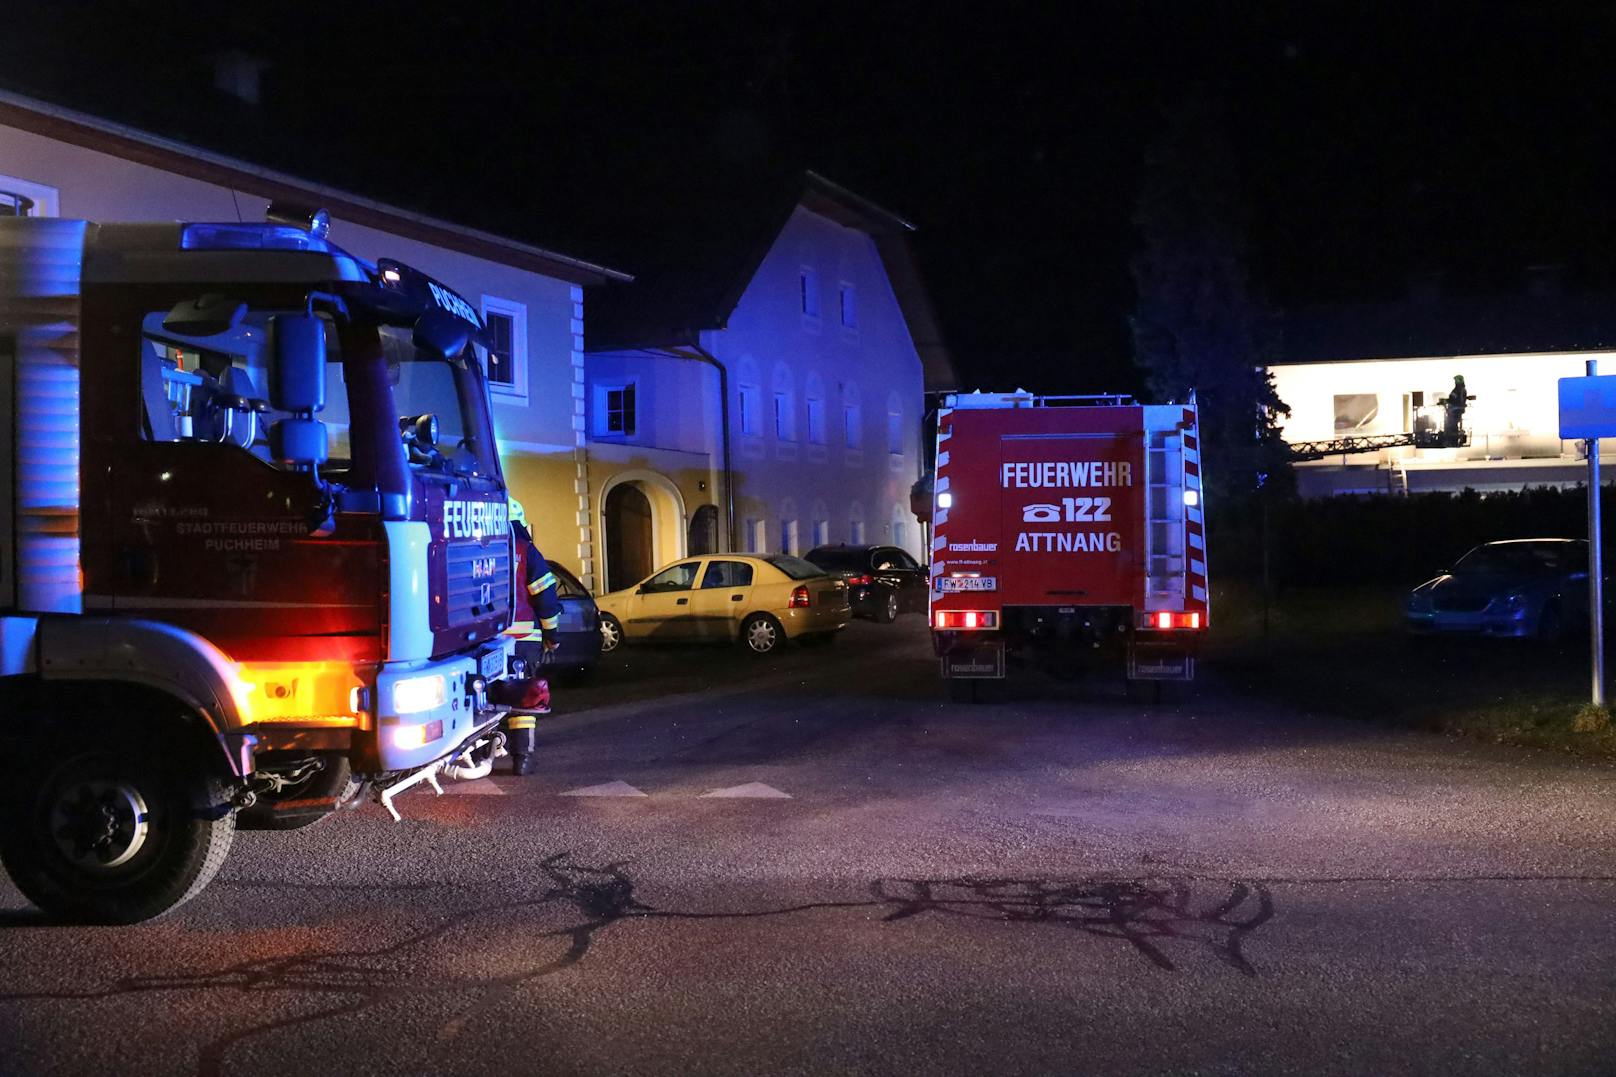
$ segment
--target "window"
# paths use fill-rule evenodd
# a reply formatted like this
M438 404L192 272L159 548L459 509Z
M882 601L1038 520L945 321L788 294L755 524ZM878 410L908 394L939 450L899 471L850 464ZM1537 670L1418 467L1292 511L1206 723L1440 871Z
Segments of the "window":
M58 192L56 188L18 178L0 175L0 217L17 216L42 217L53 217L58 215Z
M856 296L853 285L844 282L840 288L840 317L842 326L854 329L857 325Z
M795 421L795 398L790 369L784 363L775 363L772 374L772 415L775 438L780 441L794 441L796 436Z
M825 444L825 412L823 384L817 375L810 374L807 380L806 393L807 436L808 444L821 446Z
M849 516L848 543L852 545L862 545L865 541L865 531L862 506L855 502L850 505Z
M888 452L894 455L901 455L903 451L904 431L901 405L895 393L889 397L887 419L887 430Z
M711 561L704 574L701 585L702 589L715 588L731 588L750 587L753 582L753 566L747 563L736 561Z
M527 312L524 304L492 296L482 295L482 312L492 343L485 356L485 373L491 389L498 396L526 399L528 391L527 350Z
M1339 394L1334 396L1334 429L1339 434L1350 434L1373 429L1378 418L1378 398L1376 394Z
M165 311L149 312L142 320L140 363L142 436L149 441L229 445L249 452L267 463L276 464L270 445L271 430L278 422L295 416L274 410L269 400L274 351L266 346L272 312L252 310L237 327L220 334L192 339L164 327ZM336 328L326 325L326 404L317 417L326 425L327 451L332 427L342 434L331 466L347 466L346 394L343 388ZM444 426L458 428L459 410L442 414Z
M588 592L576 578L563 567L552 561L546 563L557 579L557 598L585 599L589 597Z
M641 586L645 593L661 593L691 589L700 563L695 560L674 565L654 575Z
M605 436L631 437L635 435L637 423L636 400L636 383L630 383L625 385L601 387L598 391L597 402L598 413L596 423L598 435Z
M800 285L801 307L802 314L806 318L816 319L820 317L820 304L818 276L816 271L807 267L802 267L800 274Z
M798 521L793 518L781 520L780 537L780 550L783 554L796 555L799 550L798 538L799 539Z
M862 448L862 417L860 404L855 401L849 402L844 402L844 440L846 448L856 450Z
M812 542L815 547L828 545L830 541L830 523L828 519L816 519L812 526Z
M766 541L763 521L757 518L747 518L744 523L744 533L743 538L746 545L746 551L750 553L763 553Z

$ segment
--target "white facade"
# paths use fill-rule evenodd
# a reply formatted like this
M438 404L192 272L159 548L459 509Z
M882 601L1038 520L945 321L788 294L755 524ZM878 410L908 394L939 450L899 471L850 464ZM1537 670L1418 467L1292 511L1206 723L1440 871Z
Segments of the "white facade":
M1530 485L1575 483L1582 471L1582 444L1558 438L1558 378L1583 376L1587 359L1605 357L1604 368L1616 374L1616 360L1610 353L1578 352L1305 362L1272 367L1277 393L1293 412L1283 423L1283 437L1290 443L1326 441L1353 436L1393 435L1412 431L1421 412L1415 402L1423 397L1426 415L1440 430L1443 412L1439 401L1453 389L1455 375L1463 376L1470 400L1464 418L1471 442L1460 448L1397 447L1298 464L1299 487L1304 494L1425 490L1516 489Z
M331 241L361 258L392 257L444 281L489 315L504 318L511 333L509 385L492 383L496 428L512 493L524 501L537 538L549 556L587 574L593 556L583 491L587 482L583 411L583 300L581 284L489 258L332 216ZM109 146L147 139L140 153L106 152L73 139L0 122L0 191L30 198L34 213L100 221L262 221L269 199L248 189L284 186L288 178L266 173L240 175L253 167L191 150L215 173L238 178L239 187L195 178L185 163L187 148L94 122L76 115L61 129L115 135ZM401 226L419 223L441 232L455 227L365 203L379 218L395 212ZM497 248L501 240L466 231L460 234L481 238L483 247ZM179 162L171 169L129 158ZM45 120L59 122L59 110L50 110Z
M699 347L725 369L737 547L745 551L803 553L821 541L899 544L924 562L923 535L909 507L909 487L919 477L924 400L922 363L872 237L799 205L749 281L724 329L702 331ZM659 527L653 557L659 565L690 552L689 520L702 504L715 506L722 549L725 526L719 371L687 349L591 352L588 356L588 415L592 474L605 476L608 462L665 475L680 492L686 531L682 533L669 522ZM612 525L604 483L591 502L602 533ZM633 432L623 428L620 405L625 386L635 386ZM650 489L654 517L665 515Z

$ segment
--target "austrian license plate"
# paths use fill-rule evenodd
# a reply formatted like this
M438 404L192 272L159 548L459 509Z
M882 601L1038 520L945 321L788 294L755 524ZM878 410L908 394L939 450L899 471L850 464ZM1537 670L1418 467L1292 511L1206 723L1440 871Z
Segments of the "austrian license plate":
M946 577L940 577L940 591L945 592L963 592L996 591L997 587L996 577Z
M479 673L486 680L493 680L503 678L506 672L506 654L502 647L484 652L479 659Z

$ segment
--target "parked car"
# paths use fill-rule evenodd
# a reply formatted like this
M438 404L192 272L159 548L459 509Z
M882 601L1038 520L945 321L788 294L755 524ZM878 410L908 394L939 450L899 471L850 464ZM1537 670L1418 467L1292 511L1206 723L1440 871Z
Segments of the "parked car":
M1586 541L1566 539L1535 539L1492 542L1473 548L1445 572L1413 589L1404 600L1405 621L1416 632L1463 633L1556 640L1573 630L1586 630L1588 615L1588 547Z
M927 613L929 598L929 580L925 569L908 553L899 547L875 545L837 545L819 546L805 554L805 559L831 574L841 576L848 584L851 607L855 615L889 623L905 612Z
M827 641L847 625L850 618L846 583L802 559L786 555L720 555L686 558L665 567L635 586L599 596L601 648L608 653L627 641L739 640L752 654L768 654L788 639Z
M546 669L586 673L594 667L602 652L603 640L598 609L587 588L567 569L554 561L548 561L549 569L558 578L557 594L561 609L556 636L560 646L545 659L538 637L528 638L534 627L531 621L516 622L510 631L518 636L515 652L535 670Z

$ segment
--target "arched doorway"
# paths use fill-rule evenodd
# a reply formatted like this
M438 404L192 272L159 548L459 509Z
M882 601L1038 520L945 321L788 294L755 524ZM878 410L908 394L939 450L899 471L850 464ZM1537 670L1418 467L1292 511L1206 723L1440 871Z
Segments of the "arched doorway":
M717 508L712 505L701 505L691 517L688 529L687 551L690 556L710 554L718 552L717 539L718 533Z
M607 494L603 511L606 549L607 591L614 591L630 586L649 575L654 568L652 518L651 503L636 484L622 483L612 487Z

